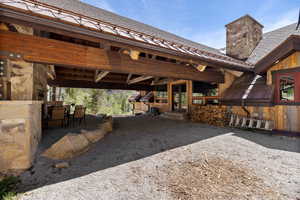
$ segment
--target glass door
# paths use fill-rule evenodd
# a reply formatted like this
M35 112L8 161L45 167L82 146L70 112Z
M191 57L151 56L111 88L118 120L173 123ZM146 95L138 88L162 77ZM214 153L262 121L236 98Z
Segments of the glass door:
M187 91L186 84L177 84L172 86L172 110L178 112L186 112L188 107L187 100Z

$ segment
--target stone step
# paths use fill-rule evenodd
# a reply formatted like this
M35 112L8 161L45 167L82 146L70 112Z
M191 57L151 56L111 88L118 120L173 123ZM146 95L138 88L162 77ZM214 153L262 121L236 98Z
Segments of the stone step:
M167 119L178 120L179 120L183 121L188 120L188 116L187 113L181 112L164 112L166 113L162 113L160 116Z

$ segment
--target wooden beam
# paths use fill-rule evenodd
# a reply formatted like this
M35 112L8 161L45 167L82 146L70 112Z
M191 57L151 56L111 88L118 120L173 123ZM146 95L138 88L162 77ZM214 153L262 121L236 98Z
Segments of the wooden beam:
M140 82L151 79L154 77L152 76L141 76L130 80L128 83L129 85L132 84Z
M74 80L57 79L53 80L49 80L48 83L51 86L61 87L76 88L83 88L102 89L110 89L129 90L135 90L150 91L154 90L154 87L149 85L139 84L127 85L129 84L123 83L108 83L106 82L96 83L92 81Z
M67 67L108 71L119 73L144 75L148 76L173 78L200 81L220 83L224 82L224 75L220 72L206 70L205 72L199 72L196 68L192 67L144 58L140 58L136 61L132 60L130 56L121 54L117 52L109 51L102 49L84 46L76 44L65 42L34 36L26 35L4 31L0 31L0 50L10 52L21 54L24 60L30 62L59 65Z
M96 83L100 81L101 80L111 72L107 71L104 71L98 72L98 70L96 70L96 74L95 81Z
M153 86L156 85L165 85L169 83L170 82L174 81L174 79L171 79L168 78L159 80L155 81L157 80L152 81L151 85Z

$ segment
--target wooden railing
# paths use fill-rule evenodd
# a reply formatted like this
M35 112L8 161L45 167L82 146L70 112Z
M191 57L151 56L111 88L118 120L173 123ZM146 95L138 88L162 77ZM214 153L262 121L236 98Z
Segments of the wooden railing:
M212 101L217 100L219 102L220 97L218 96L193 96L192 99L193 104L199 105L198 104L204 105L207 104L208 101ZM200 103L195 103L194 100L197 100L202 102Z
M168 98L166 97L155 97L155 103L168 103Z

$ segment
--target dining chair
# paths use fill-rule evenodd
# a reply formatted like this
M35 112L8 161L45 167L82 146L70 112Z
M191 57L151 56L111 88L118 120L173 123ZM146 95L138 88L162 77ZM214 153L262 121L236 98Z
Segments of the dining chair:
M73 126L75 126L75 122L78 121L79 126L80 126L83 120L84 123L86 127L86 121L85 116L86 108L80 105L76 106L75 107L75 108L73 116Z
M65 125L65 108L61 106L57 107L59 106L55 107L52 108L54 109L52 109L49 121L60 121L61 123L61 127L64 127Z

